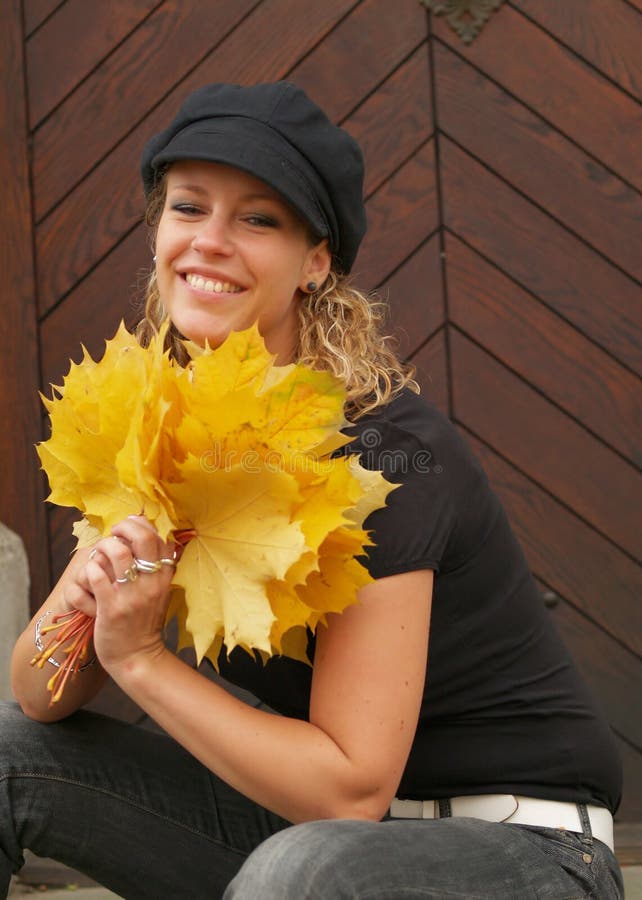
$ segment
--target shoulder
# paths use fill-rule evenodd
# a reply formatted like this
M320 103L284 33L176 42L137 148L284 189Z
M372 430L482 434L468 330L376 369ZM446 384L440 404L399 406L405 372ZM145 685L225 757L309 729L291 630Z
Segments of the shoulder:
M471 479L486 481L480 464L455 426L437 407L406 387L389 403L364 416L344 431L355 439L346 447L346 452L360 455L360 461L365 468L381 470L393 480L425 480L427 476L436 475L445 476L442 480L444 488L462 486Z
M355 439L343 449L346 454L355 454L365 468L382 472L388 481L400 486L388 495L385 507L372 513L365 525L371 531L375 546L368 551L370 573L376 578L422 568L441 569L455 557L460 558L479 530L479 519L489 520L496 504L482 468L453 424L436 407L409 390L404 390L388 404L361 418L345 431Z

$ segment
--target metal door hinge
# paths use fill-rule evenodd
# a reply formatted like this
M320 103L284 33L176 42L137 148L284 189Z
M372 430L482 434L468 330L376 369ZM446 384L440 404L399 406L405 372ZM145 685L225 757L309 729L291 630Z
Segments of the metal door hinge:
M437 15L444 15L448 23L458 35L466 44L470 44L480 32L493 12L501 6L504 0L420 0L420 3Z

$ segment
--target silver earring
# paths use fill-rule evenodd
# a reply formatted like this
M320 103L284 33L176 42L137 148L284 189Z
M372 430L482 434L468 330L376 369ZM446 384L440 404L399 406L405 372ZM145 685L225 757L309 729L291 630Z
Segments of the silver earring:
M157 256L155 254L153 257L153 263L155 264L157 260Z

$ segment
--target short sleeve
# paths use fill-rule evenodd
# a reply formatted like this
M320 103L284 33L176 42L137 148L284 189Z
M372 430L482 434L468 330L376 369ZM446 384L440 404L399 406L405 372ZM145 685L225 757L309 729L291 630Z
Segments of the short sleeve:
M403 393L375 415L365 417L347 431L354 439L346 451L359 454L360 462L365 468L382 471L387 480L398 485L388 496L386 506L370 515L365 523L374 542L363 561L374 578L425 568L439 571L456 534L458 498L462 483L462 453L461 440L451 423L434 408L409 391Z

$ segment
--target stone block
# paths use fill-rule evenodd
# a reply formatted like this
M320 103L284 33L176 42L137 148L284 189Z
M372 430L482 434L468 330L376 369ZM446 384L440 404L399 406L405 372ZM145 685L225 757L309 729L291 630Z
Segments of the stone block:
M8 699L12 697L10 685L10 658L15 641L29 620L29 574L27 557L21 538L0 522L0 583L2 587L0 594L0 699Z

